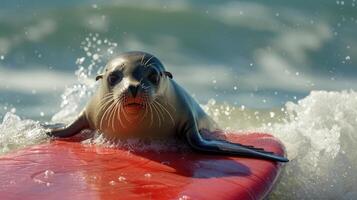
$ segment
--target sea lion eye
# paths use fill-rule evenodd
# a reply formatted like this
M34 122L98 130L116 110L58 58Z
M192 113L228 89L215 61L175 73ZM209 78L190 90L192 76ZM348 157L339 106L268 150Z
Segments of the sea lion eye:
M157 84L159 83L159 78L160 78L158 74L159 73L157 73L154 71L150 73L148 77L149 81L156 85Z
M108 83L112 86L114 85L121 80L121 76L120 76L116 74L113 74L109 75L108 79Z

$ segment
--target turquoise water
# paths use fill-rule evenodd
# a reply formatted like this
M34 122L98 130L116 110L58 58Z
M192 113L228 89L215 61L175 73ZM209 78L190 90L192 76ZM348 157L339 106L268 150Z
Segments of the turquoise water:
M74 1L70 2L37 0L33 1L2 1L0 8L0 117L3 121L0 125L0 152L4 153L45 140L37 121L67 122L76 115L94 90L94 77L110 58L124 51L137 50L147 51L159 57L177 81L187 89L224 128L238 130L264 131L272 133L284 142L291 162L287 164L277 186L272 193L270 199L357 199L355 167L357 163L355 148L357 141L357 68L355 62L357 55L357 4L356 0L342 1L313 1L309 2L291 1L178 1Z

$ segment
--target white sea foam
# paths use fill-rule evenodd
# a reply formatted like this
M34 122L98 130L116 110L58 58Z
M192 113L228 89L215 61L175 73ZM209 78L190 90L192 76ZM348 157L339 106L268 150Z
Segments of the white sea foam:
M125 140L114 140L116 141L106 139L103 135L98 132L96 132L93 137L83 141L82 140L82 144L87 145L97 145L110 148L118 148L126 150L133 152L154 151L156 152L165 151L165 152L170 151L187 151L188 146L184 145L183 145L178 141L172 138L166 139L153 140L145 139L136 139L136 138Z
M0 125L0 154L6 153L10 151L15 149L24 147L39 143L40 142L45 140L46 136L44 129L40 126L39 122L37 122L30 120L21 120L19 116L16 115L9 111L4 117L2 122Z
M357 184L357 174L355 173L357 169L357 154L355 150L357 143L357 92L351 91L330 92L326 91L313 91L306 97L298 101L298 103L287 102L284 108L272 110L253 110L226 105L219 105L213 100L209 101L204 107L208 113L227 129L247 131L267 132L272 134L278 138L284 143L290 162L286 164L279 182L271 195L271 199L353 199L357 198L357 194L355 188Z
M357 182L356 166L357 162L357 154L355 150L357 143L357 92L351 91L334 92L318 91L314 91L308 96L297 103L287 103L286 106L289 118L283 123L277 123L270 126L263 126L260 130L270 132L282 140L287 149L288 155L291 161L287 165L277 189L273 192L273 196L286 199L353 199L357 198L356 188Z

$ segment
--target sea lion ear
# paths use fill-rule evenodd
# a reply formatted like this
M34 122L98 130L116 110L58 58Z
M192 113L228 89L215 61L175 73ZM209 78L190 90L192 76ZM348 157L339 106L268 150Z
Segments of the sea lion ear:
M173 76L170 72L166 71L164 71L164 74L170 78L171 80L173 77Z
M103 78L103 76L104 75L100 74L96 76L96 81L98 81L98 80Z

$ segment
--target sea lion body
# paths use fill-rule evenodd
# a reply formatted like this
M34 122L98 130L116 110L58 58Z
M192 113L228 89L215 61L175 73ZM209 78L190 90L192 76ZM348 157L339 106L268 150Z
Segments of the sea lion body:
M218 128L213 120L206 114L195 100L179 85L173 80L166 76L162 76L156 90L146 94L151 97L153 92L155 93L155 104L131 113L124 108L120 111L116 108L114 113L107 111L106 107L102 105L103 100L111 90L120 90L122 94L128 97L132 97L128 88L133 82L139 84L140 80L143 81L146 68L153 67L161 73L165 70L162 65L152 55L139 52L131 52L125 55L131 59L122 59L122 57L110 61L107 66L97 90L94 94L85 108L83 114L88 122L90 129L99 130L103 133L105 137L112 139L116 139L135 137L168 137L172 135L180 136L182 132L183 127L189 120L194 119L198 124L199 129L213 130ZM123 66L130 69L123 74L126 79L127 84L123 83L119 88L112 88L108 86L107 81L109 74ZM133 74L134 69L140 72L135 78ZM135 98L140 98L140 90ZM147 64L146 61L151 58Z
M97 90L91 98L83 111L73 123L65 127L50 130L49 135L59 137L68 137L76 134L85 129L99 130L105 138L112 140L130 138L162 138L176 136L184 139L193 149L204 152L234 155L248 156L284 162L288 161L287 159L273 154L262 149L228 142L220 140L212 140L204 139L201 135L202 132L206 132L211 133L219 129L216 123L209 117L195 100L178 84L172 78L172 74L166 71L161 62L154 56L144 52L127 52L108 62L103 74L97 76L96 80L100 82Z

